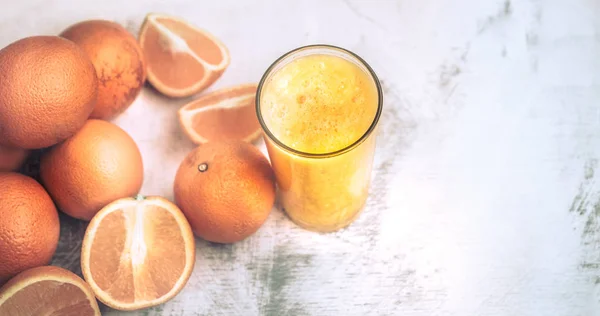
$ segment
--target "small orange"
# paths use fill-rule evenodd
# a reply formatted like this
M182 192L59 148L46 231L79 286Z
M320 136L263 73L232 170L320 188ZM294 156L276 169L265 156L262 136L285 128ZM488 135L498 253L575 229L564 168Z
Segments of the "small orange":
M148 14L142 26L138 39L146 59L148 70L148 80L157 90L167 96L174 97L187 97L202 91L214 83L223 73L230 63L229 51L221 41L209 33L181 19L171 16L156 14Z
M243 141L229 141L225 142L210 142L195 149L182 162L177 172L174 185L175 200L188 219L193 230L196 235L209 241L220 243L231 243L243 240L256 232L266 220L273 206L275 197L275 176L267 159L257 148Z
M256 115L255 104L255 99L257 88L257 84L245 84L232 87L221 89L205 95L189 103L180 109L178 113L181 127L190 139L197 144L201 144L211 141L240 140L251 142L255 140L262 134L262 130Z
M103 208L91 221L84 236L81 255L81 268L84 277L99 300L110 307L121 310L136 310L162 304L177 295L187 283L193 269L195 260L195 242L191 228L185 217L176 205L160 197L145 197L139 196L135 199L131 198L120 199Z
M31 178L20 174L9 172L0 173L0 285L10 278L27 269L48 264L56 250L58 243L60 228L57 210L50 197L41 185Z
M81 48L69 40L56 36L34 36L19 40L7 46L0 51L0 145L30 149L39 149L54 145L70 137L83 126L96 104L98 83L95 70L89 58Z
M60 36L68 39L79 45L89 56L96 70L98 78L98 99L95 107L90 117L99 119L110 120L122 113L130 106L139 94L146 79L146 68L143 53L135 37L122 26L115 22L104 20L89 20L74 24L62 32Z
M0 315L54 315L101 316L98 304L90 287L80 277L69 271L59 267L51 266L43 266L27 270L14 277L0 289Z
M102 208L116 199L136 195L141 188L143 181L143 166L142 157L137 145L128 133L116 125L102 120L88 120L81 130L77 132L74 136L52 148L41 157L40 170L41 181L60 210L73 217L84 220L89 220Z

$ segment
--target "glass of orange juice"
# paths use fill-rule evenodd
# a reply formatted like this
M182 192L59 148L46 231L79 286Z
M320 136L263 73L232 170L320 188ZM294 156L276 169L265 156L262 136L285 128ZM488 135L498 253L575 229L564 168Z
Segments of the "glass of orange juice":
M336 231L352 223L364 207L369 191L376 139L376 132L383 105L382 89L375 73L363 59L348 50L328 45L311 45L298 48L287 53L274 62L267 70L260 81L256 98L257 115L264 132L267 149L278 182L280 201L286 213L298 225L310 230L322 232Z

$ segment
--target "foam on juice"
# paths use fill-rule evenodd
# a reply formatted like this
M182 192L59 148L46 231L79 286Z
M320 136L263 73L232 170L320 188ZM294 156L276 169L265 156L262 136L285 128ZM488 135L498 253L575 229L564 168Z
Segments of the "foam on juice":
M325 153L337 151L354 143L366 132L373 121L377 111L378 97L376 88L369 74L352 62L340 57L323 54L315 54L296 59L275 72L265 85L261 97L261 109L266 125L276 138L289 147L306 153Z

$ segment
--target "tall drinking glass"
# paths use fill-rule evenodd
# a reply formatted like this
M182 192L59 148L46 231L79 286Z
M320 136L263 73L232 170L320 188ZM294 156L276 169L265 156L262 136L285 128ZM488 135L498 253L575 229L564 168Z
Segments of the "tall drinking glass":
M288 215L296 224L307 229L322 232L331 232L342 228L353 222L364 207L368 195L376 140L376 132L383 105L383 95L377 76L364 60L350 51L330 45L311 45L296 49L282 56L271 65L261 79L256 96L256 108L259 121L264 131L267 149L277 179L281 204Z

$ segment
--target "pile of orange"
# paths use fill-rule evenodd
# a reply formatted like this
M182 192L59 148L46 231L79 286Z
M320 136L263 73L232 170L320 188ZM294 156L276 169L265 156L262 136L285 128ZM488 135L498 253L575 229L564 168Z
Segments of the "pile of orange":
M151 14L146 17L137 38L116 22L101 20L89 20L72 25L56 36L32 36L14 42L0 50L0 315L101 315L97 299L109 307L121 310L136 310L161 304L176 296L186 285L195 265L195 235L211 242L232 243L244 240L256 232L267 219L275 200L275 176L267 158L252 144L261 134L254 103L257 85L246 83L205 93L224 73L230 62L229 51L221 41L209 33L175 17ZM175 201L170 201L160 196L140 196L144 180L143 157L135 141L125 130L110 122L131 107L147 81L167 98L196 97L178 111L182 132L199 146L182 161L174 181ZM60 233L59 211L77 219L89 222L82 244L81 257L82 277L62 268L49 266L57 246ZM26 162L31 153L36 153L38 171L35 177L29 176L32 166Z

